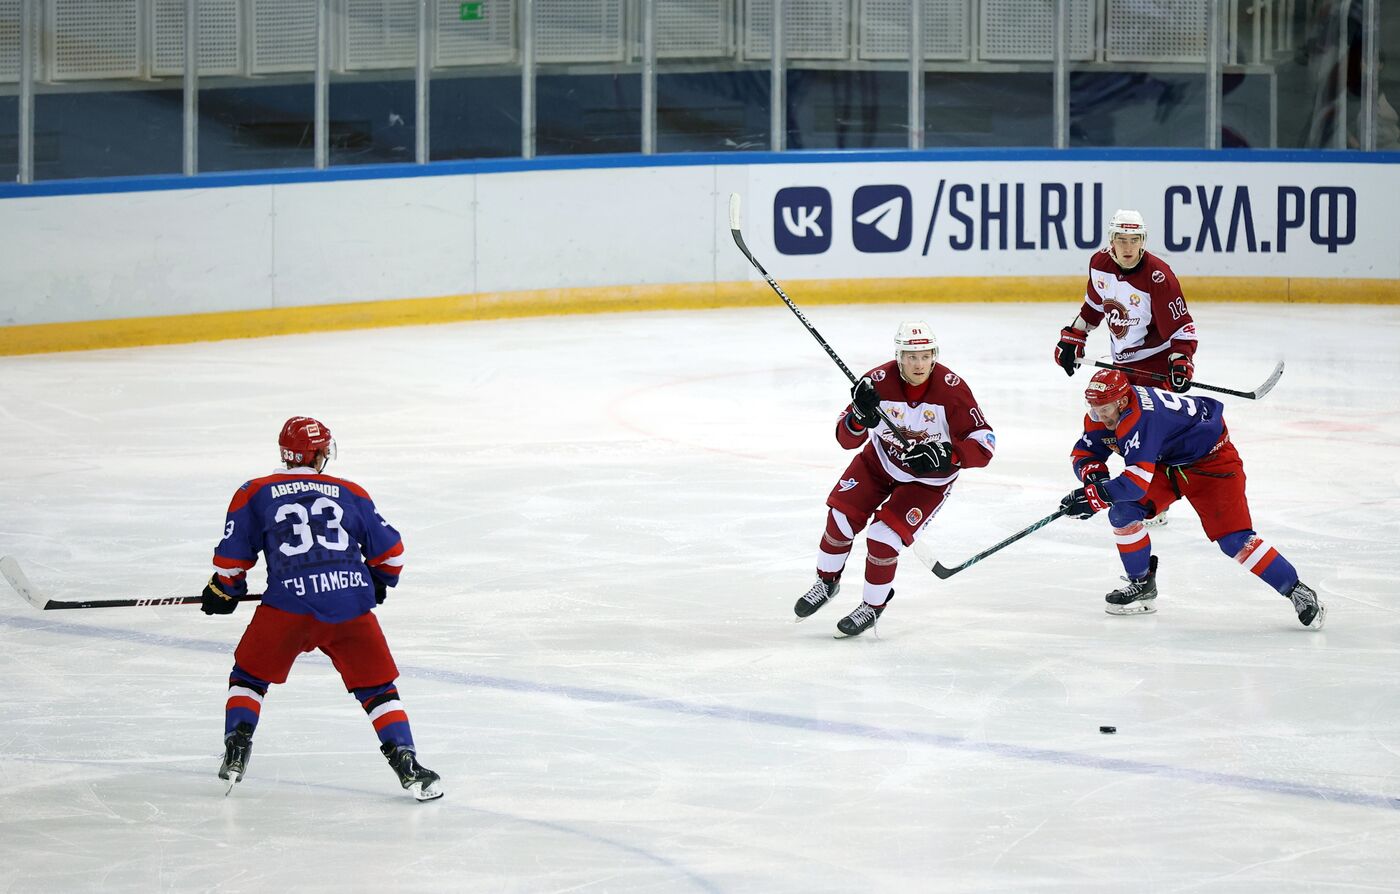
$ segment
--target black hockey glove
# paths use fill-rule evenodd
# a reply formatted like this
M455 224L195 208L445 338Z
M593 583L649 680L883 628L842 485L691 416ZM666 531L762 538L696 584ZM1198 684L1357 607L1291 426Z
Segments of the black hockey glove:
M1182 354L1173 354L1170 359L1169 372L1169 383L1172 391L1178 393L1185 393L1191 386L1191 381L1194 374L1194 364L1190 358Z
M230 614L236 609L238 602L236 598L225 593L219 586L215 576L211 576L210 580L204 588L201 594L201 611L206 614Z
M852 415L857 423L866 428L873 428L880 422L879 411L880 400L873 382L869 377L863 377L852 387L851 396Z
M942 477L954 469L954 458L951 444L947 442L934 441L917 444L902 455L901 459L916 476L923 477Z
M1059 340L1055 348L1054 357L1057 364L1065 371L1068 376L1073 376L1079 362L1084 357L1087 334L1085 330L1079 329L1071 326L1062 328Z
M387 597L387 586L381 581L375 578L373 582L375 593L375 601L376 605L382 605Z
M1095 484L1088 484L1084 487L1079 488L1066 495L1061 501L1060 508L1070 517L1082 520L1090 518L1095 514L1109 506L1112 502L1101 494Z

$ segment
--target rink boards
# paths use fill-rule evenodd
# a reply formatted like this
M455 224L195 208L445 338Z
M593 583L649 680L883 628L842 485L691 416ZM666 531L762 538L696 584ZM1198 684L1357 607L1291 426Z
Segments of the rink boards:
M981 150L569 158L53 183L0 187L0 297L0 355L529 315L740 306L776 300L730 242L729 194L743 197L745 238L759 259L799 302L1061 301L1071 305L1082 293L1089 254L1103 244L1102 224L1117 207L1138 208L1149 222L1149 248L1174 265L1189 301L1400 303L1400 233L1387 223L1400 192L1400 153Z

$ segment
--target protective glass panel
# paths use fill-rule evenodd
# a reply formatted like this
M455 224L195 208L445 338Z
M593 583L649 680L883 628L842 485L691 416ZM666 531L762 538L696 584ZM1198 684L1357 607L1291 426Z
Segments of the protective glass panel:
M332 166L349 164L415 162L416 124L415 82L419 39L418 0L346 0L332 18L333 55L328 96L328 140L329 162Z
M656 146L658 152L764 150L770 148L770 78L767 63L746 61L740 56L739 32L734 25L742 3L735 0L656 0Z
M182 169L182 106L179 86L151 77L150 61L142 31L142 3L138 0L114 0L100 5L73 0L47 0L38 8L34 108L34 179L51 179L177 173ZM19 79L18 27L11 27L4 42L8 49L0 54L6 79ZM13 11L17 25L18 3L11 3Z
M630 53L635 45L628 32L623 0L534 0L534 44L538 69L536 79L536 152L540 155L637 152L641 151L641 79L635 65Z
M14 182L18 176L18 101L16 96L0 95L0 182Z
M430 43L432 52L429 97L430 160L441 160L521 156L522 152L522 93L520 39L517 5L513 0L469 0L469 2L437 2Z
M242 0L231 5L201 1L199 31L198 167L201 172L312 166L314 162L314 80L317 54L316 0ZM212 58L205 60L206 46L218 48ZM178 59L183 64L183 49Z

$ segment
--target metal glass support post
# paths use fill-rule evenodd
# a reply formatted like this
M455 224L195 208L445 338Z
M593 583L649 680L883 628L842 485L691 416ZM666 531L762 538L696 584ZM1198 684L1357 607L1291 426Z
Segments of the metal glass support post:
M1205 68L1206 94L1205 149L1219 149L1221 145L1222 64L1222 46L1221 33L1224 18L1221 14L1220 4L1216 2L1207 2L1207 63Z
M655 34L656 0L641 0L642 30L641 109L641 152L645 155L655 154L656 149L656 57Z
M1054 86L1053 137L1054 148L1061 149L1068 148L1069 140L1068 44L1069 0L1055 0L1054 9L1054 67L1053 82Z
M20 65L18 107L18 157L17 182L26 184L33 182L34 168L34 83L33 72L37 49L33 34L37 17L37 0L20 0Z
M770 148L774 151L783 151L786 146L786 74L784 54L785 41L783 24L785 16L784 0L772 0L772 38L770 80Z
M1379 88L1378 80L1379 56L1378 49L1379 37L1378 0L1364 0L1363 13L1362 48L1361 118L1358 136L1361 150L1369 152L1376 151L1377 133L1377 112Z
M415 163L425 164L430 160L429 142L430 130L429 126L430 44L431 21L429 17L430 7L430 0L417 0L417 50L415 80Z
M1348 54L1348 22L1352 0L1337 0L1338 6L1336 13L1337 33L1335 70L1337 74L1333 124L1333 149L1347 149L1348 114L1347 77L1349 59Z
M316 66L314 78L314 111L313 115L314 165L315 169L325 169L328 165L329 124L328 115L329 15L330 0L317 0L316 9Z
M910 0L910 58L908 95L909 149L921 149L924 145L924 105L922 0Z
M533 0L520 0L521 66L522 85L521 90L522 103L521 118L522 134L521 158L530 159L535 157L536 143L535 62Z
M184 39L185 61L183 77L183 174L191 177L198 172L198 132L199 0L185 0L185 28Z

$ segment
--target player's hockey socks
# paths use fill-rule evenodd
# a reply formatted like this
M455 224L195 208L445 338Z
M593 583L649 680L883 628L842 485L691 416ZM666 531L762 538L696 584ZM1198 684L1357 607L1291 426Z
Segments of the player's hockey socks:
M231 734L241 723L252 729L256 728L260 717L261 706L270 683L257 678L235 665L230 675L226 709L225 735Z
M388 746L404 746L410 749L414 747L408 716L400 701L396 686L392 683L372 687L356 688L352 693L360 702L375 729L382 744Z

